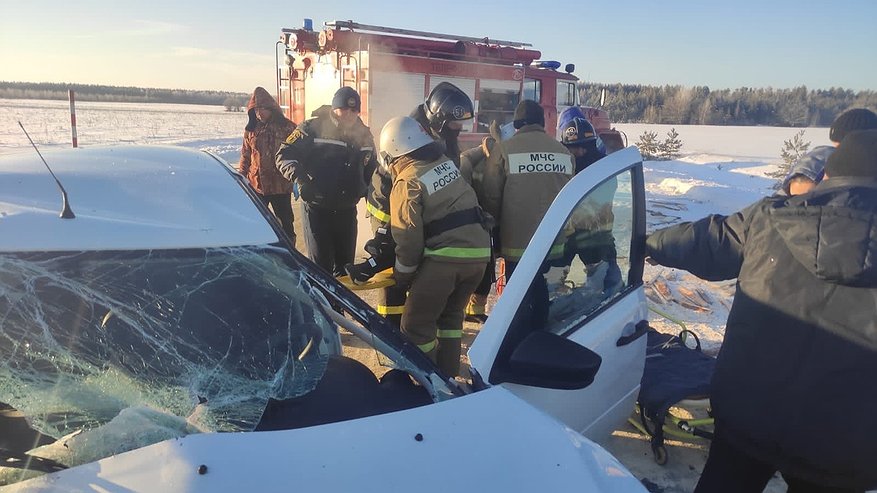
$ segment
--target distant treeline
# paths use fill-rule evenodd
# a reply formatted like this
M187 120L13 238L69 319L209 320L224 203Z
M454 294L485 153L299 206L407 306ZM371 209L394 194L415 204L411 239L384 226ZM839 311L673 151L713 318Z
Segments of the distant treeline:
M58 83L0 82L0 99L56 99L67 100L69 89L75 90L76 101L124 102L141 103L167 103L213 105L223 106L229 98L246 101L248 95L243 93L218 91L146 88Z
M598 106L604 87L606 92L604 106L613 122L713 125L736 125L747 126L756 125L802 127L811 126L829 126L837 115L848 108L859 107L877 109L877 91L856 91L840 88L833 88L826 90L809 90L804 86L791 89L753 88L724 89L711 91L708 87L656 86L584 83L579 86L586 106Z
M711 90L705 86L649 86L641 85L581 83L580 88L585 106L599 106L602 89L606 91L604 106L613 122L716 125L758 125L804 127L809 126L829 126L837 115L848 108L859 107L877 109L877 92L833 88L825 90L809 90L804 86L791 89L747 88ZM237 92L147 88L57 83L0 82L0 99L67 99L68 88L75 90L77 100L86 101L196 104L225 106L230 111L238 109L247 102L249 95Z

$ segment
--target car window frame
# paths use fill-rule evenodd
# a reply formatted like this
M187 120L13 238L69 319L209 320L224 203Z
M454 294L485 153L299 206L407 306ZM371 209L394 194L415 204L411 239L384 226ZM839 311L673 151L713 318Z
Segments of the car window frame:
M634 219L634 238L630 253L632 265L629 274L629 288L616 301L592 313L588 319L563 332L568 336L599 316L608 308L618 306L619 302L628 300L642 285L642 276L645 253L645 195L642 157L635 147L627 147L611 154L577 174L559 193L534 234L492 314L473 343L468 353L474 372L487 383L493 385L503 383L503 375L508 373L508 364L511 354L529 330L523 330L518 315L517 306L523 301L527 291L559 232L565 225L570 213L579 203L584 196L612 176L633 169L631 178Z

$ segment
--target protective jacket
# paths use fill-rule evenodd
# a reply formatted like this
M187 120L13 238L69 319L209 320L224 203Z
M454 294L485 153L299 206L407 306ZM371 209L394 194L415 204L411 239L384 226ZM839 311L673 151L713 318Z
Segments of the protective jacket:
M423 257L430 257L443 261L461 263L486 263L490 257L490 241L474 191L463 179L454 163L444 155L433 161L419 161L405 155L392 164L392 171L394 178L390 201L391 209L391 231L396 244L396 258L395 271L402 274L415 272Z
M566 147L546 134L542 125L524 125L515 135L503 142L496 143L495 151L489 157L484 176L484 194L482 207L499 221L500 252L507 260L518 261L542 219L556 196L574 174L574 160ZM562 240L552 248L551 257L558 258L564 253Z
M480 203L483 202L484 192L484 175L487 163L487 160L493 151L496 142L500 141L500 131L495 121L489 126L490 135L483 138L480 145L464 151L460 156L460 170L465 180L472 186L475 191Z
M255 191L262 195L289 194L292 190L292 183L279 172L274 164L274 156L281 144L296 128L295 124L286 118L277 102L264 88L257 87L247 105L249 119L243 137L240 160L238 164L238 170L248 181ZM258 121L255 114L257 108L265 108L271 110L272 115L271 119L264 123Z
M794 197L768 197L729 217L714 215L693 223L685 223L656 232L647 239L647 252L662 265L681 268L707 280L739 279L714 375L711 400L718 426L723 426L732 445L790 475L826 485L867 489L877 487L877 420L873 419L877 403L877 206L877 181L860 178L835 177L818 184L811 192Z
M343 130L333 115L329 106L323 106L314 112L315 118L303 122L289 137L277 153L276 166L287 179L298 181L302 199L312 206L327 209L342 209L354 207L366 193L367 186L376 167L373 137L368 127L360 121L351 129Z
M373 231L390 223L390 219L389 198L393 181L389 169L379 165L372 176L369 186L366 203L367 212L372 220L372 227Z

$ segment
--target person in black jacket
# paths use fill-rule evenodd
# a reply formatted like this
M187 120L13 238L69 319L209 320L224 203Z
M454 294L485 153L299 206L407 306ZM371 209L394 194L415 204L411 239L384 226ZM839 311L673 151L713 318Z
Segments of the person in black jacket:
M877 487L877 237L877 129L850 133L826 163L826 179L805 195L768 197L730 216L713 215L692 223L684 223L655 232L647 238L647 253L661 265L684 269L706 280L737 279L736 293L714 373L711 395L717 433L695 492L760 492L776 471L781 471L791 491L862 491Z
M358 93L350 87L341 87L334 95L331 106L322 106L313 112L315 117L302 123L281 146L276 156L276 167L287 180L297 181L304 204L303 231L310 259L335 276L344 274L343 266L354 260L357 232L356 205L365 194L376 165L373 135L359 117L361 102Z

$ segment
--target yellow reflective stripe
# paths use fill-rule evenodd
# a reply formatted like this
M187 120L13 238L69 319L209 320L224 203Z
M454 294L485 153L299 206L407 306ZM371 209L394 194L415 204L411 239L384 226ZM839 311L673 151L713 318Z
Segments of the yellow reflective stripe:
M486 313L486 307L483 305L470 304L466 306L465 315L481 315Z
M550 259L556 259L562 257L564 252L565 245L562 243L553 245L549 252L548 257Z
M523 256L525 249L515 248L508 248L502 247L502 256L507 257L520 259ZM548 254L548 258L553 259L558 258L563 255L564 249L564 244L557 244L553 245Z
M501 252L503 257L518 258L522 257L525 249L512 248L502 247Z
M462 338L462 329L450 330L446 330L438 329L437 332L437 338Z
M388 306L379 304L377 307L377 312L382 315L401 315L403 312L404 306Z
M389 214L386 213L373 205L366 200L366 210L370 213L381 222L389 223L391 219Z
M417 345L419 349L425 353L427 353L431 351L436 348L437 344L438 341L435 339L425 344L421 344Z
M441 247L443 248L433 249L426 248L424 251L424 255L429 256L437 256L461 258L489 258L490 254L490 248L464 247Z

